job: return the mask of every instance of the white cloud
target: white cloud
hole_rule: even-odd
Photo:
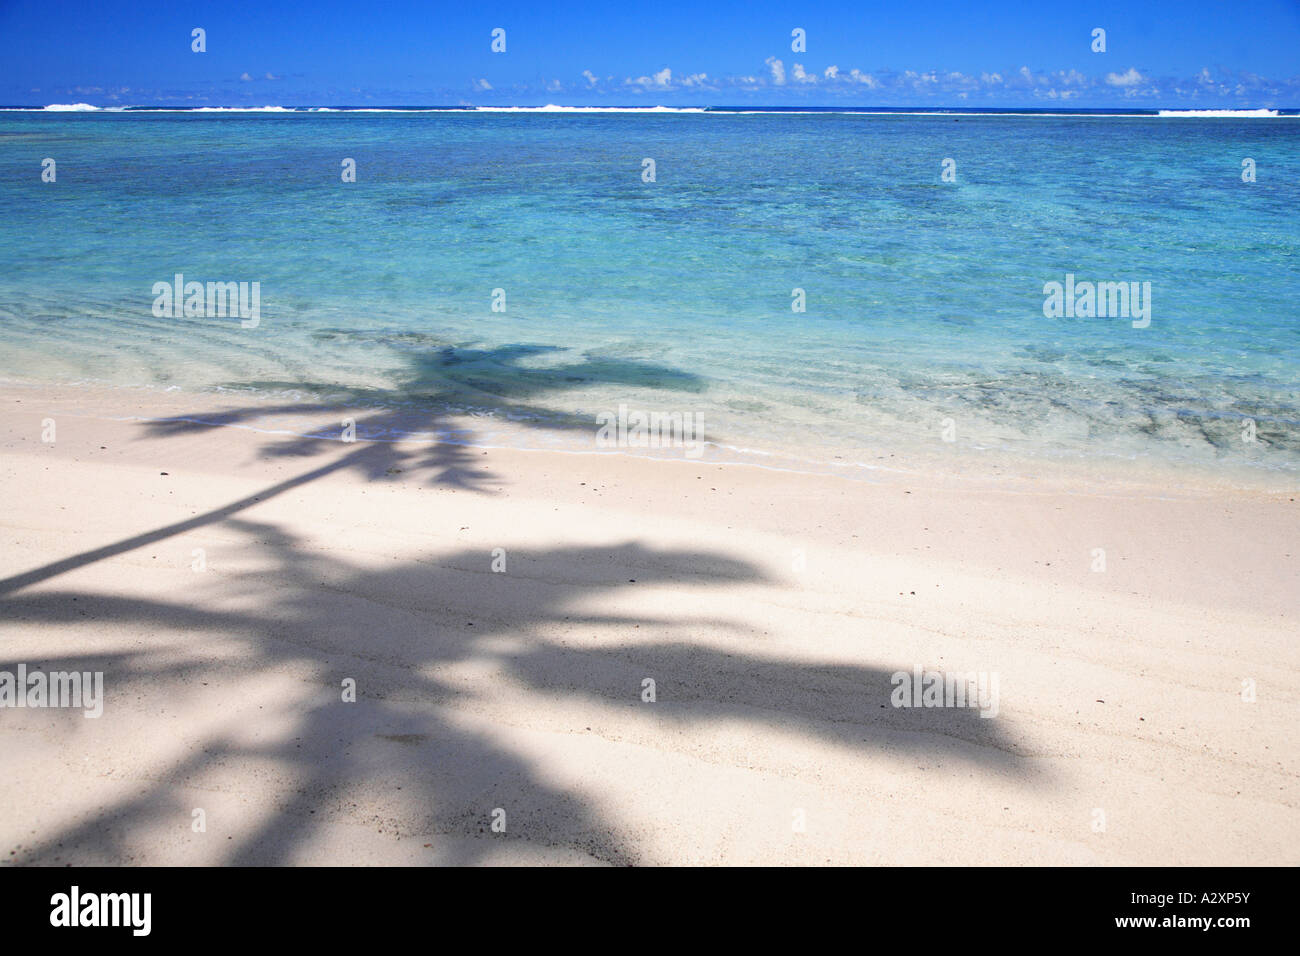
[[[1048,84],[1048,77],[1044,75],[1035,75],[1027,66],[1023,66],[1017,71],[1019,76],[1028,86],[1043,86]]]
[[[246,82],[251,82],[253,79],[249,73],[245,72],[240,75],[240,80]]]
[[[858,68],[854,68],[850,70],[849,77],[851,81],[860,83],[866,86],[870,89],[876,89],[881,85],[874,77],[869,74],[861,72]]]
[[[626,79],[624,84],[639,86],[643,88],[653,87],[662,89],[671,88],[672,84],[672,74],[670,68],[665,68],[649,76],[642,76],[635,79]]]
[[[795,62],[792,66],[792,74],[794,81],[801,83],[816,83],[817,79],[816,75],[807,73],[802,65]]]
[[[1300,95],[1300,79],[1280,81],[1244,72],[1219,72],[1204,68],[1183,77],[1162,77],[1158,88],[1153,77],[1131,67],[1116,73],[1085,73],[1072,68],[1036,72],[1026,65],[1006,72],[965,72],[935,69],[865,72],[860,69],[833,65],[817,70],[806,69],[804,63],[787,63],[775,56],[768,56],[759,75],[728,74],[716,77],[702,72],[677,75],[668,66],[643,76],[622,78],[623,89],[637,93],[738,90],[748,94],[793,87],[787,97],[793,97],[794,90],[819,84],[829,94],[847,97],[858,91],[869,91],[883,103],[932,101],[1009,102],[1071,103],[1085,99],[1084,94],[1116,102],[1146,100],[1162,94],[1186,102],[1199,98],[1272,99],[1285,95]],[[533,88],[550,91],[612,90],[621,82],[617,76],[602,77],[587,69],[566,81],[550,80],[534,81]],[[486,79],[471,81],[477,91],[493,89]],[[262,78],[245,73],[240,79],[255,82]]]
[[[1106,79],[1108,85],[1120,87],[1133,87],[1142,82],[1145,78],[1135,68],[1131,67],[1123,74],[1111,73],[1107,74]]]

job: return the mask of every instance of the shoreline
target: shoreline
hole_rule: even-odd
[[[52,410],[75,407],[91,409],[69,414],[142,424],[171,422],[243,430],[262,437],[340,443],[340,416],[357,416],[357,441],[385,444],[418,443],[494,451],[518,451],[747,468],[799,476],[827,476],[869,484],[906,482],[1005,490],[1008,485],[1025,494],[1045,489],[1067,493],[1166,497],[1238,494],[1271,498],[1300,495],[1300,472],[1240,462],[1190,463],[1151,456],[1018,455],[963,443],[946,447],[936,440],[928,448],[917,443],[857,449],[760,447],[704,438],[702,454],[689,456],[680,448],[596,448],[594,437],[599,428],[593,415],[587,440],[568,423],[518,422],[505,417],[407,404],[358,404],[323,400],[294,390],[271,394],[242,389],[188,390],[176,386],[25,382],[0,378],[0,406],[34,395]],[[389,427],[393,415],[422,413],[439,426],[431,431],[382,435],[365,433],[366,418],[379,421],[381,432]],[[312,409],[313,426],[283,415],[286,406],[296,404]],[[556,411],[556,420],[572,415]]]

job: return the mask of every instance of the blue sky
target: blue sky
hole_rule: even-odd
[[[409,2],[153,2],[0,0],[0,104],[21,105],[86,102],[95,105],[696,105],[1194,107],[1300,107],[1300,0],[1141,2],[870,2],[778,3],[764,2],[475,3]],[[191,51],[191,30],[206,30],[206,53]],[[505,29],[506,52],[491,52],[493,28]],[[1094,28],[1105,29],[1106,52],[1092,51]],[[806,32],[806,50],[791,50],[796,27]]]

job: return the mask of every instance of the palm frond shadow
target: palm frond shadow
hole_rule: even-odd
[[[564,350],[546,346],[510,345],[488,350],[445,348],[406,355],[406,370],[399,385],[390,390],[339,387],[325,384],[254,382],[231,387],[284,387],[328,397],[320,402],[257,403],[215,411],[196,412],[146,422],[142,439],[157,439],[199,433],[215,427],[244,426],[267,419],[290,418],[316,430],[309,433],[272,436],[257,445],[257,456],[275,458],[331,456],[322,464],[205,514],[0,580],[0,596],[66,572],[231,517],[247,508],[338,472],[356,473],[372,481],[394,480],[404,474],[434,485],[485,493],[496,476],[477,461],[480,453],[472,447],[473,434],[447,436],[449,412],[468,389],[499,395],[487,409],[493,414],[542,429],[596,432],[593,418],[559,413],[519,401],[565,390],[577,382],[597,382],[691,391],[703,389],[701,378],[669,367],[636,361],[589,358],[536,370],[519,364],[530,358]],[[354,420],[357,442],[343,442],[338,423],[346,415]],[[415,433],[452,439],[396,444],[391,437]],[[326,419],[333,423],[328,430],[320,429]]]
[[[112,720],[113,701],[143,695],[164,704],[171,695],[212,694],[216,713],[244,679],[288,666],[312,675],[282,707],[286,729],[253,745],[219,730],[195,743],[181,761],[151,769],[138,792],[74,827],[41,836],[16,862],[126,862],[138,855],[132,834],[165,818],[188,828],[193,788],[241,760],[275,768],[280,799],[265,809],[259,827],[232,842],[225,863],[272,864],[295,861],[327,823],[352,819],[352,800],[365,786],[393,788],[394,803],[425,808],[400,836],[432,844],[440,863],[481,863],[512,839],[618,865],[647,862],[636,840],[584,796],[547,782],[553,775],[501,740],[511,729],[471,730],[456,711],[472,698],[449,674],[459,665],[486,666],[522,688],[539,706],[559,701],[582,705],[586,726],[598,725],[612,712],[637,719],[647,735],[740,722],[866,753],[882,748],[901,759],[941,759],[1018,777],[1028,787],[1042,780],[1000,726],[965,710],[896,710],[885,706],[891,687],[887,671],[868,667],[815,667],[767,655],[727,653],[688,639],[703,617],[688,612],[655,619],[602,612],[598,628],[622,635],[616,646],[571,643],[555,638],[556,627],[583,627],[593,598],[625,588],[671,586],[680,606],[689,611],[693,592],[723,583],[762,583],[760,570],[722,554],[654,550],[631,541],[617,547],[557,547],[533,554],[512,553],[510,574],[491,574],[483,551],[464,550],[376,571],[319,552],[306,562],[300,541],[265,522],[236,521],[232,526],[275,553],[279,570],[251,572],[277,599],[262,612],[208,610],[180,602],[143,601],[83,592],[47,591],[9,598],[6,615],[23,624],[94,622],[95,626],[186,634],[193,642],[191,659],[123,653],[42,661],[47,670],[102,670],[110,690],[104,720]],[[204,636],[238,642],[239,653],[214,660],[200,657]],[[652,706],[640,700],[641,680],[648,675],[658,681],[658,699]],[[490,813],[504,807],[511,823],[505,835],[490,832]],[[346,676],[357,681],[358,702],[344,702],[338,688]],[[551,731],[582,734],[577,725]],[[241,782],[221,776],[233,790]]]
[[[473,462],[473,453],[467,446],[474,436],[454,430],[450,421],[454,414],[483,415],[536,429],[596,434],[594,416],[559,411],[544,404],[545,397],[594,383],[690,394],[705,390],[702,378],[666,365],[598,356],[534,367],[522,363],[567,352],[559,347],[515,344],[488,349],[444,348],[407,355],[399,384],[393,388],[349,388],[310,382],[251,381],[229,386],[294,392],[317,398],[274,405],[260,404],[151,422],[148,437],[181,434],[216,425],[238,425],[265,418],[292,418],[309,424],[309,433],[279,440],[262,451],[264,455],[290,457],[316,454],[324,442],[340,440],[339,418],[347,414],[354,422],[358,448],[339,457],[335,470],[354,470],[379,481],[398,472],[419,472],[432,483],[453,485],[470,490],[480,489],[491,476]],[[414,434],[434,436],[437,440],[419,449],[395,447],[393,439]]]

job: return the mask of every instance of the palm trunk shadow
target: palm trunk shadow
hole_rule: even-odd
[[[102,560],[118,556],[137,549],[229,518],[250,507],[355,464],[368,456],[383,454],[379,449],[369,446],[356,450],[335,461],[263,489],[255,495],[250,495],[204,514],[89,551],[16,575],[0,580],[0,595],[7,594]]]

